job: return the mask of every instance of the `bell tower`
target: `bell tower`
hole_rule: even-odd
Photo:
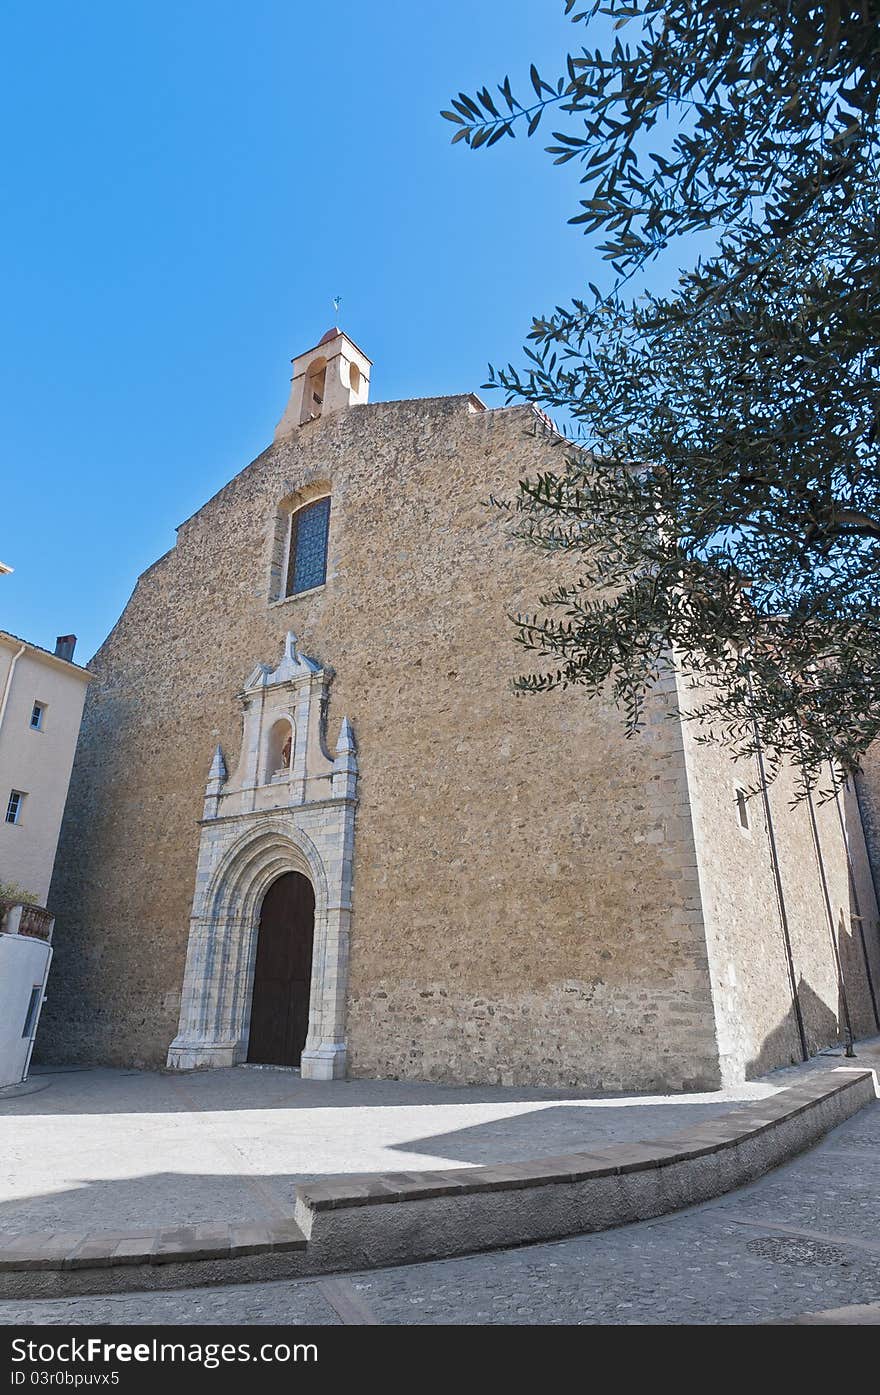
[[[275,439],[285,436],[297,428],[317,418],[349,407],[366,403],[368,399],[371,362],[345,333],[333,327],[325,333],[317,345],[292,360],[293,372],[290,395],[286,409],[275,431]]]

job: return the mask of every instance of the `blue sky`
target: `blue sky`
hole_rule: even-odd
[[[511,74],[515,88],[526,92],[529,59],[550,73],[579,32],[564,19],[562,0],[446,0],[434,5],[388,0],[310,5],[297,0],[91,0],[86,4],[5,0],[0,18],[0,116],[6,136],[2,178],[3,333],[0,337],[0,556],[16,573],[0,580],[0,626],[51,648],[57,633],[77,632],[81,663],[92,654],[121,611],[139,572],[174,543],[174,528],[267,445],[286,401],[290,357],[313,344],[333,321],[332,296],[342,294],[341,324],[374,360],[372,399],[444,394],[480,388],[488,362],[516,358],[532,316],[604,277],[599,257],[566,221],[577,205],[575,166],[553,167],[538,140],[506,142],[477,155],[448,143],[452,128],[438,116],[452,92]]]

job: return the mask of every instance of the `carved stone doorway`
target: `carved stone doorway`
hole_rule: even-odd
[[[294,634],[288,633],[279,666],[257,665],[242,692],[243,726],[238,766],[229,776],[221,748],[216,748],[206,788],[178,1032],[169,1049],[168,1068],[228,1067],[245,1061],[299,1060],[304,1080],[344,1078],[346,1067],[345,1025],[357,771],[354,735],[347,719],[343,719],[334,755],[326,748],[325,721],[330,673],[299,652]],[[261,911],[286,894],[275,886],[287,876],[295,877],[302,896],[310,895],[311,935],[298,938],[302,963],[275,964],[280,948],[262,948]],[[283,1006],[284,1039],[267,1042],[268,1018],[279,1016],[268,1004],[283,980],[295,999],[294,1023],[289,1026],[288,999]],[[300,1037],[305,1016],[309,1025],[304,1047]],[[256,1037],[251,1012],[257,1011]]]

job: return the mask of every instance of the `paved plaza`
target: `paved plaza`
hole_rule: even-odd
[[[0,1302],[0,1323],[392,1324],[656,1324],[760,1323],[791,1320],[801,1315],[837,1309],[836,1322],[876,1323],[880,1317],[880,1101],[839,1126],[815,1148],[749,1186],[701,1206],[663,1218],[589,1236],[458,1259],[318,1279],[98,1297]]]
[[[527,1160],[613,1143],[651,1139],[718,1117],[739,1102],[763,1098],[794,1082],[803,1070],[838,1063],[826,1056],[730,1091],[687,1095],[607,1095],[499,1087],[454,1087],[394,1081],[313,1082],[283,1069],[246,1067],[187,1073],[94,1069],[37,1072],[26,1085],[0,1097],[0,1232],[129,1230],[215,1221],[275,1221],[292,1213],[296,1183],[354,1172],[442,1169]]]

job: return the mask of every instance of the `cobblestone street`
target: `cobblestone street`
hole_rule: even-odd
[[[880,1101],[834,1130],[819,1146],[751,1186],[700,1207],[659,1220],[566,1241],[448,1261],[322,1279],[122,1296],[0,1303],[0,1323],[452,1324],[695,1324],[768,1322],[859,1304],[880,1304]]]

